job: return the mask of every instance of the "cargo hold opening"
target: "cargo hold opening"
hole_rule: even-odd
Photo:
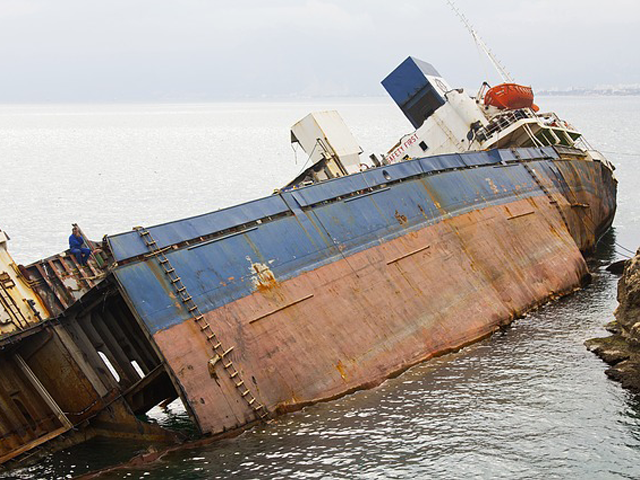
[[[34,332],[16,342],[5,342],[0,348],[0,465],[10,461],[21,461],[46,444],[47,451],[54,451],[97,436],[134,439],[156,443],[170,443],[184,435],[164,429],[142,416],[158,404],[166,405],[179,398],[167,368],[119,292],[112,277],[108,277],[90,290],[55,319],[43,324]]]
[[[143,414],[160,403],[168,403],[178,398],[170,377],[162,361],[117,289],[111,286],[86,308],[81,308],[76,315],[63,320],[61,324],[81,351],[85,360],[95,372],[103,387],[102,394],[113,391],[122,395],[135,415]],[[87,304],[86,296],[82,303]]]

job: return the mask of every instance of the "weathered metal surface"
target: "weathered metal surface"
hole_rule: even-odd
[[[552,147],[542,148],[520,148],[517,158],[511,150],[497,150],[486,152],[472,152],[461,155],[457,154],[444,155],[413,160],[366,171],[295,190],[291,193],[300,206],[304,207],[346,196],[353,195],[370,188],[420,175],[456,169],[462,169],[484,165],[496,165],[502,162],[512,162],[521,159],[557,159],[558,155]],[[204,241],[207,237],[236,228],[240,229],[269,218],[291,213],[291,205],[285,202],[286,196],[275,195],[210,213],[147,228],[158,243],[158,247],[177,246],[183,247],[188,242],[195,244]],[[138,237],[137,232],[127,232],[116,235],[109,236],[108,241],[116,262],[121,263],[129,259],[147,254],[148,250]]]
[[[59,446],[67,446],[97,435],[158,438],[166,439],[173,436],[157,427],[145,425],[135,418],[134,413],[142,413],[163,400],[176,398],[177,394],[166,369],[139,325],[121,298],[108,282],[103,282],[68,309],[54,322],[44,322],[41,329],[28,337],[7,344],[0,353],[0,465],[36,448],[46,451]],[[64,432],[64,438],[58,438]]]
[[[266,218],[279,215],[287,212],[288,208],[279,196],[271,196],[229,208],[206,214],[152,227],[148,229],[157,241],[159,248],[181,243],[187,240],[196,239],[227,230]],[[109,236],[108,240],[116,262],[148,253],[146,246],[140,241],[136,232],[128,232],[117,235]]]
[[[47,322],[52,311],[56,311],[57,305],[50,309],[34,291],[34,279],[29,277],[29,270],[16,266],[6,248],[7,236],[0,231],[0,464],[41,446],[68,432],[76,425],[84,421],[105,405],[104,400],[111,401],[113,396],[105,398],[93,389],[90,380],[68,353],[73,343],[60,338],[58,327]],[[64,256],[43,260],[34,270],[46,264],[53,269],[63,289],[68,289],[67,280],[56,268],[66,268]],[[84,354],[75,356],[84,360]],[[94,286],[94,281],[86,286]]]
[[[261,290],[207,314],[207,319],[227,342],[241,346],[231,357],[251,379],[271,411],[290,409],[378,383],[393,373],[432,356],[458,348],[490,333],[522,312],[556,294],[572,290],[587,272],[584,259],[553,208],[542,197],[496,206],[454,217],[276,284],[270,290]],[[233,385],[221,377],[213,382],[206,367],[208,356],[193,322],[185,322],[153,335],[167,361],[176,371],[190,405],[196,412],[203,431],[216,432],[241,424],[249,418],[233,399]],[[537,213],[509,222],[507,209],[513,211],[535,207]],[[267,313],[268,319],[250,322]]]
[[[337,111],[312,112],[291,127],[291,143],[298,143],[309,156],[307,164],[311,170],[319,164],[322,168],[317,170],[322,176],[317,178],[326,179],[356,173],[360,170],[360,155],[362,151],[357,141],[352,134]],[[329,171],[329,176],[325,173],[325,168]]]
[[[106,277],[106,266],[110,259],[103,260],[104,252],[97,261],[95,256],[90,257],[86,265],[80,265],[74,255],[67,251],[38,261],[25,267],[21,267],[22,274],[28,282],[30,287],[37,293],[41,301],[46,307],[53,318],[62,313]],[[87,241],[90,248],[95,249],[95,243]],[[103,267],[99,266],[98,262],[102,263]]]
[[[69,429],[67,425],[61,424],[56,414],[42,397],[26,375],[17,360],[8,355],[0,353],[0,405],[0,464],[18,454],[41,443],[43,438],[48,438],[52,433],[58,434]]]
[[[149,255],[153,257],[164,274],[164,280],[170,287],[182,308],[187,314],[193,316],[195,323],[200,331],[201,335],[209,345],[211,358],[208,362],[207,366],[212,376],[216,375],[213,368],[218,361],[222,364],[225,376],[232,380],[235,386],[238,398],[243,400],[256,417],[266,419],[268,414],[264,405],[260,402],[247,383],[243,379],[233,362],[228,355],[235,347],[226,348],[221,340],[217,336],[211,325],[206,321],[202,312],[178,274],[167,256],[163,253],[165,249],[158,248],[157,243],[151,234],[145,228],[137,227],[136,231],[149,250]]]
[[[581,251],[593,247],[596,235],[609,225],[615,209],[615,184],[610,171],[600,163],[584,159],[562,160],[552,148],[530,148],[419,159],[373,170],[274,196],[281,210],[272,219],[252,210],[230,235],[227,222],[217,225],[214,214],[194,230],[191,219],[149,228],[164,237],[158,243],[178,275],[225,345],[236,347],[228,354],[271,410],[291,408],[377,382],[399,369],[489,334],[501,324],[548,297],[575,288],[587,271]],[[109,238],[123,264],[114,270],[122,293],[165,357],[189,407],[205,433],[241,426],[252,419],[230,380],[218,373],[199,326],[181,306],[162,269],[145,255],[149,252],[136,232]],[[577,209],[570,207],[578,202],[590,207]],[[237,218],[231,208],[225,214]]]
[[[3,440],[0,444],[0,464],[40,445],[92,417],[107,404],[115,398],[114,392],[103,397],[97,393],[74,359],[69,353],[67,346],[50,323],[44,330],[23,340],[18,344],[2,352],[0,376],[5,378],[3,388],[0,388],[0,401],[6,416],[0,415],[0,430]]]
[[[374,194],[359,194],[360,189],[350,190],[354,195],[348,198],[338,195],[299,214],[283,216],[218,242],[198,244],[165,252],[192,296],[205,312],[252,293],[255,274],[252,264],[259,263],[269,266],[279,280],[295,277],[303,272],[405,234],[410,230],[438,222],[447,217],[457,215],[493,204],[508,203],[520,198],[541,195],[540,189],[522,166],[515,164],[507,168],[482,167],[448,171],[435,175],[408,178],[388,189],[373,190]],[[160,268],[151,262],[132,262],[115,269],[116,276],[151,333],[189,319],[166,284],[157,280],[165,277]],[[297,204],[296,191],[280,195],[290,205]],[[349,184],[353,180],[349,177],[326,183],[343,182]],[[182,224],[180,220],[172,226],[174,232],[178,232]],[[407,221],[399,222],[395,212],[401,212]],[[188,230],[177,241],[191,239]],[[138,239],[128,238],[126,242],[144,244]],[[325,183],[308,188],[325,189]]]
[[[8,337],[16,334],[25,333],[48,317],[48,312],[31,289],[28,281],[22,274],[10,255],[7,248],[8,237],[5,232],[0,231],[0,343]]]

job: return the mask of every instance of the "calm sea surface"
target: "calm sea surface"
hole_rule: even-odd
[[[557,111],[584,132],[590,142],[616,164],[620,185],[615,230],[604,238],[592,263],[594,281],[587,288],[519,319],[507,331],[456,353],[418,366],[372,390],[359,392],[332,402],[315,405],[230,440],[170,454],[147,468],[118,471],[103,478],[207,479],[212,478],[367,478],[640,478],[640,400],[604,377],[605,365],[582,346],[585,339],[605,334],[602,325],[612,319],[617,278],[604,272],[603,266],[640,246],[640,97],[548,97],[538,99],[541,108]],[[0,106],[0,228],[11,235],[10,250],[18,263],[27,263],[65,249],[71,223],[77,222],[91,238],[214,210],[271,193],[298,173],[307,158],[290,147],[288,127],[311,110],[338,109],[366,152],[383,152],[410,128],[408,122],[387,99],[325,99],[306,102],[166,105],[90,105]],[[67,478],[129,457],[144,447],[101,439],[51,456],[39,463],[11,473],[4,478]],[[180,405],[174,402],[166,412],[156,409],[149,414],[150,421],[189,430],[189,421]]]

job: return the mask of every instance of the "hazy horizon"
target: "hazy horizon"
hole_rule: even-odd
[[[477,88],[484,79],[496,84],[500,79],[444,0],[433,2],[362,0],[343,2],[336,0],[275,0],[267,3],[250,0],[237,4],[200,0],[178,2],[142,0],[131,2],[116,0],[106,3],[87,0],[0,0],[0,61],[4,68],[0,80],[0,103],[133,102],[171,101],[175,102],[338,97],[377,97],[386,95],[379,82],[409,54],[432,63],[452,85]],[[462,0],[455,2],[516,80],[538,91],[640,83],[640,65],[633,49],[640,39],[640,4],[627,0],[605,2],[569,0],[506,1],[488,0],[482,3]]]

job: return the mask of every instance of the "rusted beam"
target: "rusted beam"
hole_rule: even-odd
[[[273,310],[266,313],[250,321],[249,320],[249,325],[256,322],[267,317],[285,309],[302,302],[313,297],[315,294],[310,294],[306,296]]]
[[[431,247],[428,245],[423,247],[422,247],[405,254],[394,259],[386,262],[388,266],[389,265],[392,264],[401,260],[408,257],[421,252]]]
[[[42,444],[47,442],[52,439],[53,439],[66,432],[71,428],[67,427],[62,427],[58,429],[50,432],[45,435],[34,440],[18,448],[3,456],[0,456],[0,465]]]
[[[44,268],[45,263],[36,263],[35,266],[43,281],[48,286],[52,296],[56,298],[62,307],[60,310],[64,310],[69,307],[68,299],[60,295],[58,289],[53,285],[49,279],[48,271],[47,273]],[[39,294],[41,293],[37,290],[36,290]],[[43,295],[40,296],[43,297]]]
[[[14,358],[16,362],[33,386],[54,413],[61,423],[67,429],[71,429],[73,425],[55,401],[50,395],[25,361],[20,354],[15,354]]]
[[[92,385],[98,396],[102,398],[106,397],[109,391],[104,384],[96,372],[95,368],[88,362],[87,356],[80,348],[78,344],[71,336],[65,327],[57,325],[53,327],[61,342],[64,346],[71,357],[76,363],[91,385]]]
[[[2,337],[0,340],[0,350],[4,348],[9,345],[18,343],[25,338],[39,332],[46,326],[44,323],[40,323],[23,330],[17,331]]]
[[[510,216],[511,217],[507,217],[507,220],[511,220],[526,216],[536,213],[534,211],[530,211],[528,212],[522,213]]]

